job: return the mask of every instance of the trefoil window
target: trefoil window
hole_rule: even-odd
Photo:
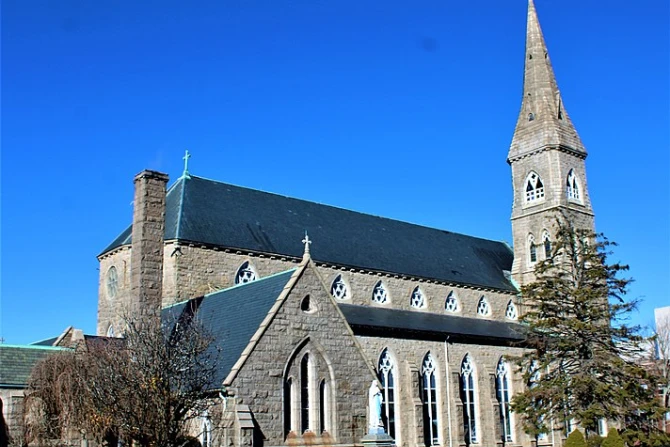
[[[510,371],[506,362],[501,358],[497,365],[496,374],[496,395],[498,402],[502,437],[502,441],[505,443],[513,441],[512,432],[512,427],[510,405],[511,396],[510,375]]]
[[[382,281],[379,281],[375,286],[373,290],[372,301],[376,303],[382,304],[386,304],[389,300],[389,296],[387,291]]]
[[[251,282],[257,280],[257,274],[253,266],[250,262],[247,261],[241,265],[237,272],[235,279],[235,284],[243,284]]]
[[[526,182],[526,202],[534,202],[542,199],[545,197],[545,193],[544,186],[539,176],[535,172],[531,172],[528,176]]]
[[[339,300],[345,300],[350,299],[349,289],[345,281],[343,280],[342,275],[338,275],[333,282],[331,286],[331,293],[333,297]]]
[[[388,435],[395,439],[396,435],[395,402],[395,388],[394,363],[392,358],[387,349],[384,349],[379,360],[378,371],[379,381],[382,391],[382,419],[385,428]]]
[[[437,390],[436,383],[435,364],[432,356],[429,352],[424,358],[421,370],[421,386],[424,421],[424,441],[426,446],[432,446],[439,445],[439,439],[437,403]]]
[[[463,405],[463,416],[465,440],[466,446],[478,442],[478,417],[476,401],[476,387],[475,372],[473,364],[469,354],[464,357],[461,367],[460,382],[460,392]]]
[[[426,303],[425,296],[422,290],[417,286],[413,291],[411,297],[410,303],[411,307],[418,308],[422,308],[426,307]]]
[[[459,303],[456,295],[452,290],[447,297],[445,304],[445,310],[448,312],[455,313],[459,311],[460,309]]]

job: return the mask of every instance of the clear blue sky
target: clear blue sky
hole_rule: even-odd
[[[131,222],[132,176],[146,167],[163,171],[175,179],[181,174],[184,149],[192,151],[191,172],[199,176],[497,240],[511,241],[511,174],[505,160],[521,101],[526,0],[436,1],[253,0],[171,1],[4,0],[2,4],[1,337],[15,345],[58,335],[68,324],[95,332],[98,283],[97,254]],[[587,175],[598,229],[620,244],[613,259],[631,264],[631,296],[645,299],[634,322],[651,323],[654,307],[670,304],[670,191],[669,8],[667,0],[535,0],[565,104],[589,152]]]

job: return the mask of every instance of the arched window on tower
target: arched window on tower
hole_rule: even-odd
[[[531,172],[528,176],[526,180],[526,185],[525,189],[526,195],[526,202],[535,202],[544,199],[545,195],[544,185],[537,173]]]
[[[510,403],[511,397],[511,381],[509,365],[501,358],[498,363],[496,370],[496,396],[498,401],[502,438],[503,443],[513,442],[512,429],[513,425],[511,419]]]
[[[424,419],[424,441],[426,446],[432,446],[439,445],[439,432],[438,423],[437,400],[437,394],[435,364],[432,356],[429,352],[424,358],[421,370],[421,388]]]
[[[382,420],[388,435],[395,439],[396,438],[395,405],[395,381],[394,362],[388,350],[385,348],[380,357],[378,367],[378,373],[380,385],[382,392]]]
[[[255,269],[249,261],[245,261],[239,268],[236,274],[235,280],[235,284],[244,284],[253,281],[257,280],[257,274]]]
[[[476,396],[477,392],[476,387],[476,372],[471,358],[468,353],[463,360],[461,365],[460,384],[460,393],[463,406],[464,440],[467,446],[478,442],[478,414]]]
[[[580,189],[577,177],[573,169],[571,169],[568,174],[566,184],[566,193],[569,200],[581,201]]]
[[[546,231],[543,232],[543,238],[542,236],[543,241],[544,253],[545,259],[550,259],[551,257],[551,241],[549,233]]]
[[[528,239],[529,257],[529,262],[532,264],[537,262],[537,247],[535,243],[535,240],[533,235],[529,235]]]

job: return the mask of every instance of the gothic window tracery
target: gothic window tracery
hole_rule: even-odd
[[[396,439],[395,396],[395,384],[394,361],[387,349],[384,349],[380,357],[378,367],[378,373],[380,385],[382,392],[382,420],[387,432],[392,438]]]
[[[118,274],[117,270],[115,266],[111,266],[107,272],[106,285],[107,295],[109,299],[115,298],[117,293],[118,287]]]
[[[445,304],[445,310],[448,312],[455,313],[461,310],[460,309],[460,308],[458,299],[455,293],[456,292],[451,291],[447,297]]]
[[[435,367],[435,363],[431,354],[429,352],[424,358],[421,370],[421,383],[422,399],[424,418],[424,440],[426,446],[432,446],[439,445],[438,413],[437,408],[437,393]]]
[[[579,201],[581,200],[580,194],[580,190],[578,180],[573,168],[568,173],[567,179],[566,186],[567,187],[566,192],[568,199]]]
[[[531,172],[528,176],[526,180],[526,185],[525,189],[526,195],[526,202],[530,203],[544,199],[545,195],[544,185],[537,173]]]
[[[426,307],[426,303],[425,296],[422,290],[417,286],[413,291],[411,296],[410,303],[411,307],[418,308],[424,308]]]
[[[549,233],[546,231],[544,231],[543,236],[543,243],[545,259],[547,259],[551,258],[551,241]]]
[[[529,257],[529,262],[532,264],[536,262],[537,262],[537,247],[535,243],[535,240],[533,235],[529,235],[528,239]]]
[[[342,277],[342,275],[338,275],[333,282],[331,286],[331,293],[333,297],[339,300],[345,300],[350,299],[350,295],[348,286]]]
[[[373,290],[372,301],[376,303],[382,304],[386,304],[389,300],[389,296],[387,290],[382,281],[379,281],[375,286]]]
[[[485,316],[489,316],[491,313],[491,309],[488,300],[483,295],[478,302],[477,310],[477,314],[480,315]]]
[[[464,357],[461,365],[460,382],[460,392],[463,405],[463,416],[465,440],[466,446],[478,442],[478,412],[476,400],[476,385],[474,364],[469,354]]]
[[[508,365],[502,357],[498,363],[495,374],[496,394],[498,402],[502,437],[503,442],[513,442],[512,431],[513,425],[511,419],[510,403],[511,395],[511,383],[510,370]]]
[[[518,316],[517,309],[515,305],[512,300],[510,300],[506,308],[506,310],[505,315],[507,319],[512,320],[517,320]]]
[[[255,269],[249,261],[245,261],[240,267],[237,272],[235,279],[235,284],[244,284],[253,281],[257,280],[257,274]]]

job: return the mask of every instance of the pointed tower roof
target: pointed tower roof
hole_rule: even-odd
[[[547,148],[560,148],[572,152],[581,157],[586,157],[587,153],[567,113],[557,84],[535,8],[533,0],[529,0],[528,7],[525,66],[522,104],[511,146],[508,155],[508,163],[528,153]]]

